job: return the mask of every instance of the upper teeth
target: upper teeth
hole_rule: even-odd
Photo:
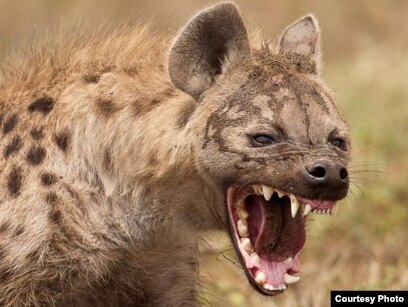
[[[276,191],[278,195],[280,199],[281,198],[286,195],[282,192],[277,190]]]
[[[286,195],[286,194],[285,193],[268,186],[264,185],[253,185],[252,187],[255,194],[263,195],[266,201],[269,201],[272,197],[275,191],[276,192],[280,198]],[[291,203],[291,214],[293,218],[295,217],[298,211],[300,204],[297,200],[297,198],[292,194],[288,194],[290,195],[287,195],[290,199]],[[238,216],[239,214],[241,219],[241,217],[240,212],[238,212]],[[308,213],[303,215],[304,216],[306,215],[310,212],[306,212]]]
[[[252,188],[255,194],[259,195],[263,195],[265,200],[268,201],[272,198],[273,194],[276,192],[279,198],[286,196],[290,198],[291,204],[291,215],[293,219],[295,217],[299,209],[299,207],[303,207],[303,212],[302,216],[305,217],[311,212],[321,214],[335,215],[336,211],[336,205],[328,209],[312,209],[311,205],[306,203],[302,205],[298,201],[295,195],[279,191],[269,186],[263,185],[252,185]],[[245,220],[248,218],[248,214],[245,210],[242,210],[243,206],[238,205],[238,214],[241,219]]]
[[[325,209],[312,209],[311,211],[314,213],[326,215],[335,215],[337,211],[337,207],[335,204],[333,207]]]
[[[269,201],[271,198],[274,192],[274,189],[270,187],[263,185],[262,186],[262,190],[265,200]]]
[[[334,215],[332,216],[336,215],[337,211],[337,205],[335,205],[331,208],[330,213],[330,215]]]
[[[297,212],[299,208],[299,204],[295,196],[291,194],[290,196],[291,204],[291,213],[293,219],[295,217]]]
[[[306,204],[304,208],[304,211],[303,216],[307,216],[311,211],[312,209],[310,205],[308,204]]]

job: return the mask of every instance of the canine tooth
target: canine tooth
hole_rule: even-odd
[[[245,220],[247,219],[249,215],[247,211],[242,207],[238,207],[237,211],[238,215],[241,220]]]
[[[300,280],[300,276],[294,276],[290,275],[287,273],[285,273],[284,278],[285,283],[288,284],[292,284],[298,282]]]
[[[260,263],[260,259],[259,255],[255,252],[253,252],[250,256],[255,262],[259,264]]]
[[[310,205],[308,204],[306,204],[304,208],[303,216],[307,216],[311,211],[312,209]]]
[[[291,214],[293,219],[295,217],[297,213],[299,208],[299,204],[295,196],[294,195],[290,195],[291,205]]]
[[[331,208],[330,212],[330,215],[335,216],[337,213],[337,205],[335,205]]]
[[[262,271],[258,271],[256,274],[255,279],[256,283],[260,285],[263,285],[264,284],[266,280],[266,276]]]
[[[241,237],[248,237],[248,227],[245,225],[244,224],[242,220],[238,220],[237,226],[238,232]]]
[[[241,238],[241,243],[243,247],[247,252],[251,252],[253,251],[253,247],[251,243],[249,238],[243,238],[242,240]]]
[[[292,264],[293,259],[291,258],[293,257],[289,257],[283,262],[286,264]]]
[[[262,194],[263,194],[266,201],[269,201],[271,198],[274,192],[274,189],[272,187],[268,187],[268,186],[263,185],[261,186],[262,188]]]

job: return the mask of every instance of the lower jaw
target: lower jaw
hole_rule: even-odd
[[[233,234],[234,238],[234,245],[241,262],[245,267],[244,269],[250,283],[256,290],[264,295],[273,296],[278,294],[287,289],[288,285],[297,281],[301,278],[297,275],[300,271],[299,252],[293,257],[289,257],[283,261],[275,261],[263,260],[255,251],[251,253],[245,250],[240,242],[240,238],[235,234]]]
[[[276,295],[287,289],[288,285],[297,282],[300,278],[298,275],[300,271],[299,255],[304,243],[291,254],[291,257],[280,257],[271,259],[267,259],[267,257],[259,256],[254,247],[255,243],[250,241],[249,235],[245,236],[239,235],[236,216],[237,215],[236,208],[231,206],[233,193],[229,189],[228,194],[228,208],[231,234],[235,247],[250,283],[257,291],[264,295],[271,296]],[[311,209],[306,209],[304,204],[301,204],[300,214],[307,213],[301,217],[303,222],[306,218],[307,214]],[[316,213],[322,210],[313,208]],[[321,213],[328,212],[325,208]]]

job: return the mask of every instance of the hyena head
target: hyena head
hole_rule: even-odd
[[[329,214],[334,213],[336,201],[345,197],[348,191],[349,183],[347,167],[350,157],[349,151],[350,143],[346,125],[339,115],[329,92],[319,80],[319,64],[320,56],[318,23],[313,16],[305,16],[287,28],[283,33],[277,50],[273,52],[265,42],[259,49],[251,48],[245,26],[235,5],[230,3],[222,3],[200,12],[184,27],[173,43],[169,57],[169,74],[174,85],[196,99],[197,105],[195,112],[188,122],[189,128],[195,130],[196,162],[201,173],[223,196],[225,204],[207,204],[222,216],[249,281],[254,288],[265,295],[274,295],[281,292],[290,284],[299,280],[299,254],[305,243],[305,223],[310,212]]]

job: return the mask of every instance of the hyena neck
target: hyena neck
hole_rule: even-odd
[[[142,212],[148,215],[154,212],[153,219],[161,220],[163,229],[169,226],[179,227],[181,223],[198,230],[215,228],[214,219],[210,219],[207,202],[214,202],[214,194],[210,187],[204,182],[196,168],[195,153],[195,142],[199,133],[190,119],[195,116],[197,101],[173,87],[166,79],[155,89],[138,88],[140,80],[124,77],[119,73],[108,73],[101,76],[97,85],[88,86],[73,84],[61,94],[61,108],[68,107],[70,112],[58,112],[62,115],[57,124],[66,126],[73,136],[68,162],[68,169],[74,170],[70,175],[74,181],[81,178],[89,184],[96,187],[108,197],[124,198],[136,215]],[[72,104],[82,104],[73,108]]]

